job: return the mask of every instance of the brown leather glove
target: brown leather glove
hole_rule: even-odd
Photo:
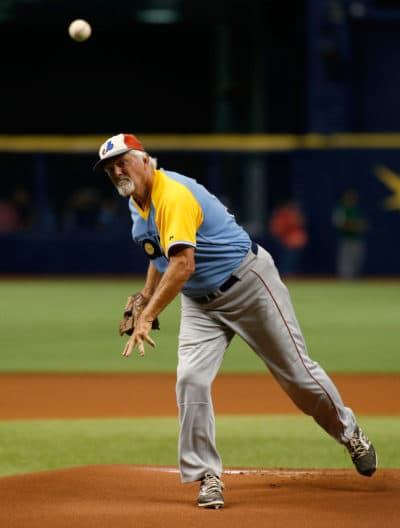
[[[141,293],[136,293],[128,297],[124,310],[123,317],[119,325],[119,333],[121,337],[125,334],[132,335],[136,324],[139,317],[146,305],[148,304],[149,300],[144,297]],[[160,329],[159,321],[157,317],[152,323],[152,329]]]

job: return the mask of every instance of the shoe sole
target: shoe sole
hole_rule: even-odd
[[[224,502],[221,502],[219,499],[218,501],[214,501],[206,503],[198,503],[198,506],[202,508],[219,509],[224,507]]]

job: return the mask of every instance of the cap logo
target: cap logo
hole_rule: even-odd
[[[105,156],[107,153],[108,152],[114,148],[114,145],[112,141],[110,139],[102,150],[102,156]]]

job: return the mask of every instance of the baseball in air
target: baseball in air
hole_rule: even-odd
[[[68,32],[72,39],[78,42],[82,42],[87,40],[91,36],[92,30],[91,26],[86,20],[82,19],[76,19],[69,25]]]

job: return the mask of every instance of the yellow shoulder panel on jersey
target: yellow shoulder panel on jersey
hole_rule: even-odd
[[[194,246],[196,245],[196,233],[203,220],[203,213],[200,204],[190,190],[183,184],[169,177],[162,170],[156,170],[155,177],[153,183],[152,200],[155,211],[155,219],[160,235],[160,244],[165,254],[168,255],[168,251],[171,246],[177,243],[187,243]]]

